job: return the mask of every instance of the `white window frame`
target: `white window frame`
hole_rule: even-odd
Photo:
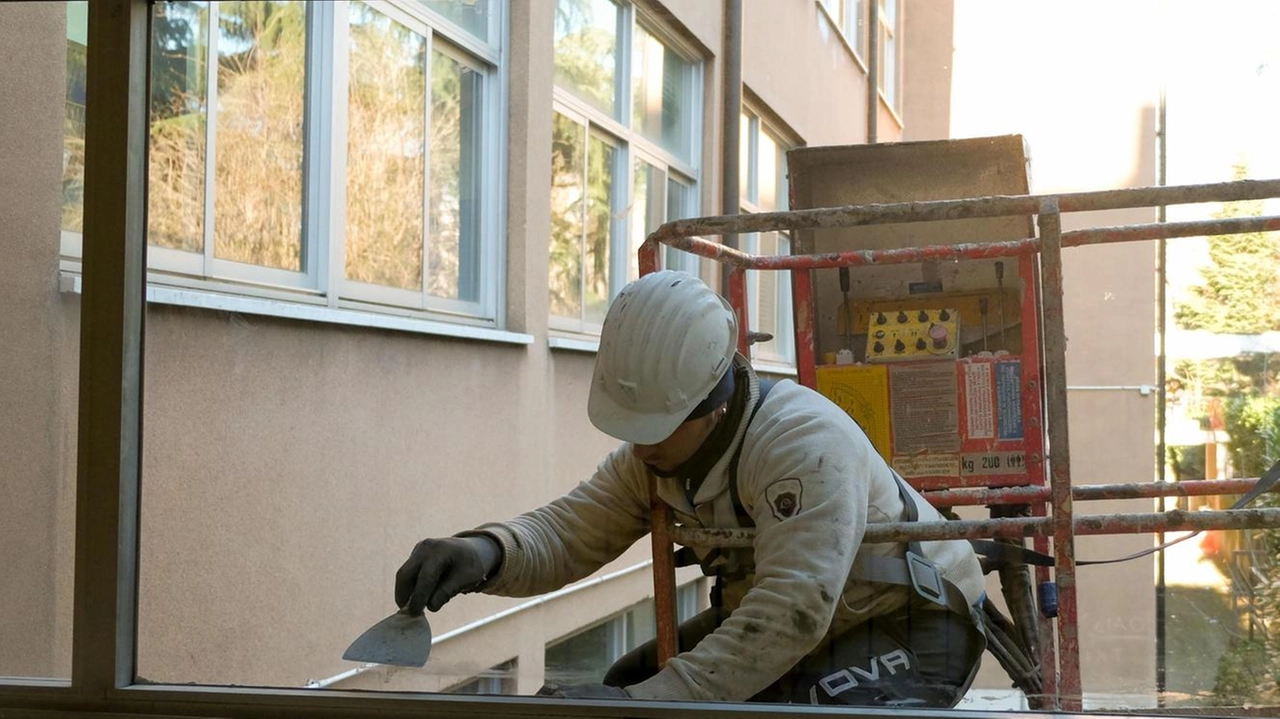
[[[645,222],[635,211],[633,181],[637,158],[661,171],[665,182],[673,179],[690,189],[691,205],[687,216],[694,217],[701,211],[699,191],[701,176],[697,162],[701,158],[703,113],[702,90],[703,59],[688,45],[664,30],[631,2],[612,0],[619,8],[619,36],[617,45],[616,116],[610,116],[558,84],[553,91],[553,110],[586,127],[589,139],[592,132],[607,138],[616,149],[614,186],[621,189],[612,199],[614,218],[611,229],[609,301],[613,299],[629,279],[632,222]],[[630,126],[632,119],[632,50],[636,27],[640,27],[691,64],[688,116],[695,120],[689,134],[691,162],[678,157]],[[577,336],[592,339],[600,333],[601,324],[584,320],[580,312],[578,317],[549,315],[549,328],[563,337]],[[698,274],[701,267],[700,257],[689,254],[668,265],[668,252],[661,252],[660,264]]]
[[[901,112],[902,92],[902,35],[904,3],[900,0],[871,0],[880,4],[878,15],[878,27],[873,30],[879,34],[878,51],[880,55],[876,83],[879,96],[896,117]],[[892,22],[887,19],[887,9],[891,5],[894,9]],[[891,38],[895,42],[891,53],[887,48],[888,42]],[[892,69],[892,78],[888,85],[886,80],[889,76]]]
[[[879,0],[817,0],[817,2],[855,60],[865,72],[867,68],[867,54],[869,43],[869,3]]]
[[[741,169],[747,181],[746,197],[739,197],[740,211],[745,214],[767,211],[785,211],[789,206],[785,159],[786,149],[798,145],[766,119],[767,115],[756,102],[749,100],[744,102],[741,115],[747,118],[746,131],[740,141],[747,150],[747,160]],[[778,275],[777,280],[775,305],[776,315],[773,319],[773,328],[777,331],[772,342],[782,351],[774,353],[761,353],[759,345],[752,345],[752,361],[760,369],[774,373],[793,374],[797,371],[797,357],[794,338],[794,302],[792,293],[790,272],[767,270]],[[759,205],[760,137],[762,133],[770,136],[778,152],[776,208],[766,208]],[[759,271],[748,271],[746,275],[746,290],[749,318],[753,329],[758,329],[761,309]],[[740,237],[745,252],[758,255],[760,249],[759,233],[750,233]],[[794,239],[789,233],[778,231],[779,255],[785,242],[788,252]]]
[[[217,123],[211,116],[207,122],[202,253],[148,245],[148,282],[154,285],[262,299],[265,314],[292,315],[281,301],[324,306],[344,313],[344,323],[357,324],[350,320],[375,313],[422,320],[421,332],[444,322],[501,330],[505,324],[505,286],[502,269],[506,250],[503,235],[506,212],[506,61],[508,5],[500,0],[493,0],[487,32],[493,42],[485,42],[428,7],[411,0],[365,0],[368,6],[423,36],[427,45],[427,86],[429,92],[432,51],[439,51],[481,74],[478,172],[482,175],[477,223],[479,294],[475,301],[430,296],[424,280],[421,291],[407,290],[348,280],[345,276],[347,120],[349,65],[349,0],[310,1],[307,8],[307,57],[301,233],[303,248],[300,271],[262,267],[215,257],[213,243]],[[81,272],[82,234],[61,231],[61,271],[76,276]],[[423,271],[428,273],[430,165],[425,165]],[[204,38],[211,57],[216,53],[218,2],[210,2]],[[207,81],[210,107],[216,107],[217,63],[209,62]],[[430,133],[431,98],[425,102],[426,132]]]

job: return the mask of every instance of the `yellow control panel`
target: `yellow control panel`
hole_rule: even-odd
[[[894,311],[877,311],[870,314],[867,333],[866,362],[900,361],[949,358],[957,359],[959,355],[959,318],[957,309],[901,309]]]

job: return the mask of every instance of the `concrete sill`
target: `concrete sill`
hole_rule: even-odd
[[[147,303],[163,304],[349,326],[355,326],[516,345],[531,345],[534,337],[528,334],[420,318],[385,314],[344,307],[333,307],[269,298],[227,294],[210,291],[167,286],[150,282],[147,287]],[[60,292],[71,294],[82,294],[82,278],[78,273],[62,271],[59,278]]]

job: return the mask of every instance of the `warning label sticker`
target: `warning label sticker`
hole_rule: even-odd
[[[985,452],[981,453],[964,453],[960,459],[960,476],[973,476],[1022,473],[1025,468],[1025,454],[1021,452]]]
[[[957,374],[954,362],[917,362],[890,366],[890,386],[893,450],[895,456],[956,453],[960,450]]]
[[[989,363],[975,363],[964,366],[965,404],[968,439],[992,439],[995,435],[995,422],[992,387],[992,369]]]
[[[1016,361],[1004,361],[996,363],[995,375],[998,424],[998,440],[1017,440],[1023,438],[1023,423],[1020,390],[1020,364]]]
[[[911,456],[894,456],[891,464],[892,468],[905,478],[942,476],[953,477],[960,473],[960,456],[952,454],[945,455],[935,454],[923,454]]]

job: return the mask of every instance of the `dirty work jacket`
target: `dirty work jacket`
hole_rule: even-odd
[[[659,496],[673,508],[678,521],[694,526],[738,527],[726,474],[735,448],[743,446],[738,474],[740,497],[758,529],[752,550],[742,550],[736,561],[754,561],[754,574],[728,584],[724,595],[728,618],[694,648],[675,657],[652,678],[626,688],[635,698],[738,701],[749,699],[785,673],[829,635],[901,607],[908,600],[907,587],[863,582],[850,574],[856,555],[903,555],[903,545],[861,543],[867,522],[902,521],[905,511],[894,477],[859,426],[835,404],[811,390],[788,380],[778,383],[746,427],[759,393],[758,379],[751,371],[749,401],[732,444],[708,474],[691,507],[679,479],[658,479]],[[481,591],[503,596],[530,596],[554,590],[590,575],[649,532],[648,470],[625,443],[605,458],[592,476],[563,497],[507,522],[484,525],[476,529],[500,542],[505,555],[497,576]],[[923,551],[972,603],[980,599],[984,586],[979,564],[967,541],[922,542]],[[941,519],[937,512],[913,490],[921,522]]]

